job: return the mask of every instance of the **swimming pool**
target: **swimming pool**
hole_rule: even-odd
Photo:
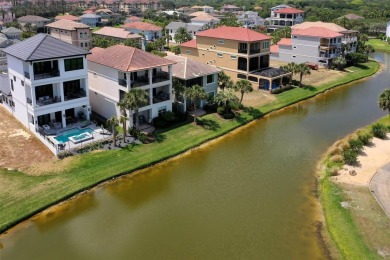
[[[78,128],[73,128],[59,133],[61,135],[54,137],[58,142],[62,143],[67,142],[71,139],[68,139],[73,136],[79,136],[86,133],[92,134],[94,131],[93,129],[89,128],[80,129]]]

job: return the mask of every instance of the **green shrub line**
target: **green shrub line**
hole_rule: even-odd
[[[379,68],[379,64],[375,61],[371,61],[359,67],[348,68],[354,73],[348,73],[343,78],[322,85],[316,88],[311,87],[297,88],[276,95],[277,99],[273,102],[257,108],[246,108],[242,111],[232,120],[224,120],[216,114],[210,114],[201,118],[205,123],[214,123],[210,129],[188,124],[175,128],[157,131],[157,142],[146,145],[132,145],[119,150],[85,154],[76,156],[80,162],[72,165],[60,174],[49,174],[30,180],[31,176],[18,172],[19,174],[10,178],[22,179],[23,185],[27,182],[37,182],[31,184],[31,188],[39,183],[40,177],[44,180],[60,176],[62,182],[56,186],[51,186],[44,189],[40,196],[28,196],[28,187],[22,187],[27,190],[24,198],[13,198],[5,191],[0,191],[0,234],[24,220],[56,204],[109,180],[149,167],[197,147],[209,141],[220,137],[250,122],[274,111],[313,97],[328,90],[375,74]],[[0,170],[0,174],[7,174],[4,170]],[[159,138],[168,140],[159,141]]]
[[[337,183],[333,182],[330,177],[337,176],[338,172],[344,165],[343,161],[333,159],[337,154],[346,152],[351,153],[358,153],[362,148],[362,144],[369,145],[373,136],[373,126],[379,124],[387,128],[390,133],[390,116],[385,116],[376,122],[358,130],[354,133],[335,143],[323,157],[319,164],[320,165],[319,184],[319,189],[320,199],[326,224],[326,231],[329,235],[332,244],[339,252],[343,259],[374,259],[379,258],[375,249],[370,247],[364,240],[364,235],[360,233],[358,225],[354,220],[348,208],[343,208],[340,203],[344,201],[343,189]]]

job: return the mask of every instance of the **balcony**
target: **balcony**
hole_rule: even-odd
[[[24,77],[30,79],[30,74],[28,72],[24,71]]]
[[[49,78],[56,77],[60,76],[60,72],[57,70],[52,71],[38,74],[34,74],[34,79],[37,80]]]
[[[156,76],[153,76],[152,81],[154,83],[156,83],[166,81],[170,79],[169,73],[167,72],[161,71],[156,73]]]
[[[156,95],[153,96],[153,104],[160,103],[165,101],[170,100],[170,94],[168,93],[164,93],[163,91],[159,91]]]
[[[48,105],[61,102],[61,97],[57,96],[40,96],[42,97],[37,97],[36,103],[36,107],[37,106],[39,107]],[[28,102],[31,101],[32,100],[27,99],[27,103],[28,103],[31,105],[33,104]]]
[[[144,86],[149,85],[149,78],[144,76],[139,76],[138,78],[131,82],[131,86],[132,88],[135,87],[140,87]]]
[[[127,81],[124,79],[118,79],[118,83],[120,86],[127,87]]]
[[[67,101],[86,97],[86,93],[84,89],[81,88],[79,92],[75,92],[71,91],[67,92],[64,93],[64,100]]]
[[[249,53],[248,52],[248,50],[246,49],[238,49],[238,53],[245,54]]]
[[[260,49],[251,49],[250,52],[250,54],[255,54],[260,53]]]

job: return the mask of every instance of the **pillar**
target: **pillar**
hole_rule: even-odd
[[[149,80],[148,78],[149,82],[149,85],[153,84],[152,83],[153,74],[153,70],[152,69],[148,69],[148,76]]]
[[[150,87],[148,91],[149,93],[149,105],[152,105],[153,103],[153,89],[151,88]]]
[[[273,80],[271,79],[269,80],[270,84],[269,89],[270,93],[272,93],[272,84]]]
[[[127,72],[126,74],[127,82],[126,80],[127,87],[127,91],[130,91],[131,87],[131,80],[132,82],[131,76],[131,72]]]
[[[281,77],[280,80],[280,89],[282,89],[282,83],[283,77]]]
[[[36,105],[36,101],[35,88],[34,86],[30,86],[31,93],[32,105],[34,108]]]
[[[63,82],[58,83],[60,84],[60,96],[61,102],[65,101],[64,96],[64,91]]]
[[[62,112],[62,127],[65,128],[66,126],[66,117],[65,110],[62,110],[61,114]]]

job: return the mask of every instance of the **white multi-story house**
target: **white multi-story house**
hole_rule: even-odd
[[[218,90],[218,74],[221,70],[213,66],[196,61],[186,57],[175,55],[169,55],[164,58],[171,60],[177,63],[172,66],[172,76],[180,81],[181,84],[187,88],[197,85],[203,87],[209,98],[213,97],[217,94]],[[185,112],[192,105],[190,100],[180,97],[179,104],[180,104],[179,109],[181,112]],[[203,100],[196,106],[202,108],[207,100]]]
[[[38,34],[3,50],[6,53],[8,62],[8,73],[11,91],[13,115],[24,125],[38,136],[45,131],[56,130],[64,128],[70,123],[73,123],[79,119],[89,119],[90,114],[87,61],[86,60],[87,51],[46,34]]]
[[[220,19],[206,13],[207,14],[201,15],[199,15],[195,17],[190,19],[191,23],[194,24],[198,25],[207,26],[210,28],[214,28],[217,24],[219,24],[221,20]]]
[[[257,14],[259,13],[252,11],[246,11],[236,16],[238,20],[242,25],[242,27],[252,29],[261,26],[265,25],[264,24],[265,19],[264,19]]]
[[[271,9],[271,13],[269,29],[274,30],[280,28],[286,27],[290,27],[303,22],[304,18],[304,11],[284,5],[280,5]]]
[[[152,41],[158,39],[162,37],[162,28],[156,25],[144,22],[133,22],[131,23],[127,23],[122,26],[124,29],[133,33],[143,35],[146,41]]]
[[[299,24],[296,25],[292,27],[292,30],[307,29],[313,27],[318,27],[328,29],[341,34],[343,35],[342,42],[343,45],[344,43],[345,53],[356,52],[357,46],[358,36],[359,32],[355,30],[349,30],[345,28],[334,23],[328,23],[319,21],[317,22],[306,22]]]
[[[139,49],[122,45],[115,45],[105,49],[96,47],[91,50],[92,54],[87,57],[88,62],[90,90],[90,100],[93,107],[93,111],[103,117],[108,118],[112,116],[120,116],[121,112],[117,105],[118,102],[123,99],[126,93],[132,89],[136,88],[144,90],[148,96],[148,103],[139,109],[139,116],[140,122],[150,123],[152,119],[156,117],[163,112],[172,110],[172,102],[171,98],[172,88],[172,66],[175,62],[146,52]],[[133,126],[134,117],[130,116],[130,126]]]
[[[179,28],[184,28],[188,31],[187,32],[191,34],[193,39],[196,39],[196,33],[201,30],[203,29],[204,25],[198,24],[187,23],[181,22],[171,22],[165,27],[166,31],[166,35],[167,33],[169,36],[169,42],[174,43],[176,43],[175,38],[176,33]]]
[[[321,65],[327,67],[330,65],[333,59],[341,55],[341,50],[343,35],[340,33],[325,28],[317,27],[312,27],[305,29],[293,30],[291,39],[284,38],[275,45],[271,46],[271,60],[278,60],[288,62],[302,63],[309,62]]]
[[[21,27],[23,28],[27,25],[25,24],[29,24],[33,27],[35,27],[38,31],[39,32],[43,32],[44,30],[45,25],[49,23],[51,21],[48,19],[43,17],[32,15],[28,15],[20,17],[17,20]]]

